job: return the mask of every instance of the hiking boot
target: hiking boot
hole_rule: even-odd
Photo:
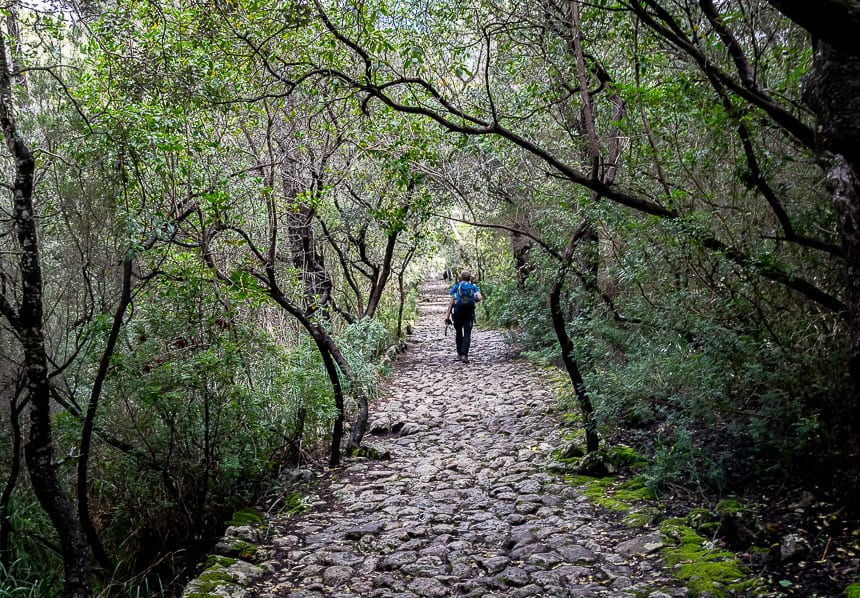
[[[467,355],[462,355],[461,357],[461,361],[464,363],[469,363],[469,359]]]

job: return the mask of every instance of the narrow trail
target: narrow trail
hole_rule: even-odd
[[[555,400],[542,374],[526,362],[512,359],[500,333],[475,328],[470,365],[456,361],[452,333],[444,337],[442,323],[447,300],[444,282],[432,281],[422,289],[421,314],[408,350],[400,358],[380,403],[372,406],[370,445],[391,453],[388,460],[350,459],[322,493],[326,497],[307,512],[274,520],[260,544],[267,559],[248,576],[244,587],[214,595],[253,597],[341,597],[588,596],[649,597],[686,596],[688,591],[670,578],[658,557],[659,535],[626,527],[590,505],[576,490],[546,469],[552,450],[564,444]]]

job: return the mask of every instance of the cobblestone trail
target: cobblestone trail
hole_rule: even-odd
[[[474,329],[471,364],[457,362],[452,334],[442,335],[447,290],[442,281],[432,281],[422,289],[421,315],[408,350],[401,356],[386,389],[385,398],[372,407],[370,444],[390,452],[390,460],[350,459],[329,485],[330,498],[302,514],[273,521],[261,543],[266,557],[261,566],[230,567],[231,576],[244,578],[243,586],[216,595],[254,597],[366,596],[370,597],[565,596],[667,597],[688,595],[663,568],[656,551],[662,544],[659,534],[625,527],[590,505],[578,491],[547,470],[551,451],[564,444],[555,400],[540,372],[524,361],[511,359],[500,332]]]

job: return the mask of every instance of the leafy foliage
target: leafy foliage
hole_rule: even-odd
[[[75,19],[42,8],[2,11],[8,25],[18,19],[25,36],[7,30],[11,57],[22,69],[15,92],[22,133],[36,149],[39,238],[48,309],[44,323],[56,396],[55,443],[67,459],[57,468],[71,488],[84,415],[104,358],[109,366],[98,411],[88,487],[94,524],[120,565],[116,579],[142,591],[183,566],[155,546],[183,547],[263,492],[285,464],[310,457],[337,415],[333,381],[309,328],[332,340],[344,357],[339,375],[354,394],[375,397],[383,370],[377,359],[416,312],[417,285],[428,270],[471,268],[487,299],[478,310],[482,323],[506,327],[526,354],[551,364],[561,355],[547,301],[550,288],[561,284],[562,315],[604,435],[631,429],[656,456],[646,476],[653,490],[686,481],[716,491],[761,473],[784,474],[806,454],[839,455],[839,415],[853,397],[848,374],[848,326],[838,311],[847,286],[837,218],[814,148],[803,137],[813,124],[801,91],[814,59],[807,35],[767,3],[721,4],[716,19],[699,6],[658,2],[661,11],[643,11],[642,3],[580,4],[577,24],[567,2],[478,2],[467,11],[457,2],[372,1],[310,4],[290,1],[157,3],[86,3]],[[11,502],[14,555],[37,555],[16,560],[3,579],[24,589],[52,562],[30,538],[50,528],[21,480]],[[0,394],[8,405],[23,361],[6,319],[0,331]],[[0,237],[0,294],[15,305],[18,277],[14,234]],[[115,315],[123,260],[132,263],[133,296],[128,310]],[[10,450],[14,409],[4,408],[3,449]],[[118,348],[103,357],[114,320],[121,322]],[[575,231],[587,229],[564,265],[564,251]]]

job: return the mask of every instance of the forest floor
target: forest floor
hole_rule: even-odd
[[[620,513],[590,501],[583,488],[558,469],[556,455],[568,445],[561,410],[545,372],[514,356],[499,331],[474,329],[470,364],[457,361],[452,331],[446,336],[442,324],[447,301],[445,282],[436,280],[422,288],[421,314],[408,348],[400,357],[381,399],[371,408],[370,437],[364,442],[376,458],[349,457],[341,468],[326,471],[305,500],[280,500],[266,516],[264,524],[232,527],[219,548],[224,557],[210,559],[210,568],[188,586],[184,596],[281,597],[529,596],[578,597],[602,596],[663,598],[696,595],[697,576],[682,576],[699,557],[677,559],[666,555],[673,542],[650,516],[634,517],[639,511],[653,514],[654,505],[631,498]],[[761,584],[754,595],[781,595]],[[800,586],[786,588],[786,595],[814,595],[797,592]],[[755,576],[742,566],[743,580]]]

